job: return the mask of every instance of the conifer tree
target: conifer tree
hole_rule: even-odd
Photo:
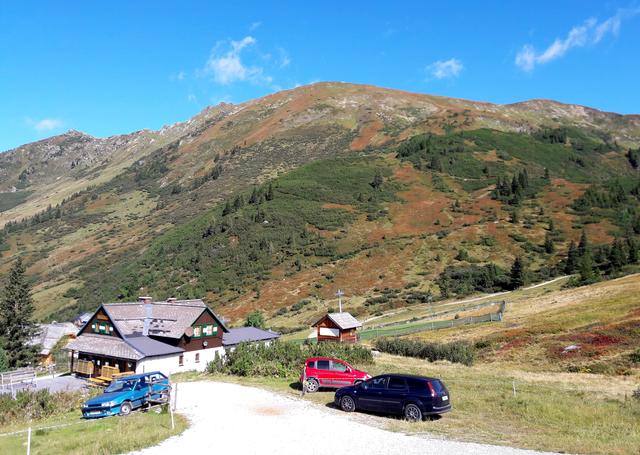
[[[565,268],[565,274],[573,274],[577,270],[578,262],[578,251],[574,242],[572,240],[569,247]]]
[[[633,238],[628,238],[627,240],[628,256],[628,263],[633,264],[638,262],[639,260],[638,244],[637,243]]]
[[[438,156],[434,155],[431,159],[429,166],[431,169],[437,172],[442,172],[443,170],[442,164]]]
[[[2,347],[1,345],[0,348],[0,372],[3,372],[8,370],[9,369],[8,360],[6,353]]]
[[[256,187],[254,187],[251,195],[249,201],[250,204],[254,204],[258,202],[259,201],[259,197],[258,192]]]
[[[589,249],[590,248],[588,238],[586,232],[583,228],[580,240],[578,246],[578,255],[581,257],[585,255],[585,254]]]
[[[608,258],[610,266],[613,271],[620,271],[627,262],[627,256],[621,241],[619,239],[615,239],[610,248],[609,254]]]
[[[383,177],[380,171],[381,170],[376,170],[374,177],[371,183],[369,184],[375,189],[377,189],[381,187],[384,181]]]
[[[517,256],[515,259],[511,269],[510,279],[511,289],[517,289],[525,285],[526,281],[526,270],[524,262],[521,257]]]
[[[37,355],[37,346],[31,346],[29,342],[37,333],[37,325],[32,321],[34,309],[31,293],[30,285],[25,274],[25,268],[20,257],[9,272],[9,278],[0,301],[0,337],[2,341],[2,347],[6,354],[8,367],[11,369],[26,366],[34,362]]]
[[[235,199],[233,205],[234,211],[235,211],[239,210],[243,205],[244,207],[244,199],[242,195],[238,195]]]
[[[580,277],[580,281],[583,283],[590,283],[594,281],[596,276],[594,268],[594,263],[590,249],[586,249],[584,254],[580,255],[579,260],[578,266],[578,270]]]
[[[555,249],[555,246],[551,237],[550,231],[545,234],[544,248],[546,253],[550,254],[554,253]]]
[[[265,198],[268,202],[269,201],[273,200],[274,196],[274,193],[273,188],[271,183],[270,182]]]

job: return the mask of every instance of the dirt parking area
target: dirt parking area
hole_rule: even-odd
[[[540,453],[506,447],[450,441],[435,437],[415,436],[392,432],[363,423],[363,414],[349,414],[305,401],[256,388],[227,383],[207,381],[179,383],[177,398],[177,411],[189,418],[191,427],[180,435],[169,439],[159,445],[134,453],[147,455],[158,454],[197,453],[203,451],[225,452],[243,454],[274,454],[283,455],[344,453],[373,455],[380,454],[400,454],[404,455],[421,454],[462,455],[466,454],[519,455]]]

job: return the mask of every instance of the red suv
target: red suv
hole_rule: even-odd
[[[347,363],[339,359],[327,358],[310,358],[305,361],[304,369],[300,377],[300,381],[303,385],[306,378],[306,391],[312,393],[318,391],[320,387],[337,388],[358,384],[372,377],[365,372],[357,370]]]

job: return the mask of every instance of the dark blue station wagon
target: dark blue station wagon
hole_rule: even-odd
[[[335,404],[343,410],[349,412],[359,410],[402,415],[409,421],[419,421],[430,415],[436,415],[448,412],[452,409],[449,393],[442,381],[436,378],[409,375],[393,374],[384,374],[370,379],[357,385],[338,389],[335,394]]]

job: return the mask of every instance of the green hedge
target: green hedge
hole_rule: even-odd
[[[301,373],[305,359],[313,357],[333,357],[341,359],[355,366],[362,364],[369,364],[374,361],[370,349],[361,346],[336,343],[322,343],[307,345],[277,341],[268,346],[261,345],[240,344],[232,352],[228,353],[225,361],[215,361],[208,364],[207,372],[220,372],[240,376],[266,376],[286,378],[295,378]]]
[[[475,359],[475,350],[474,346],[467,342],[458,341],[446,344],[438,343],[431,343],[398,338],[378,338],[375,342],[375,348],[380,351],[392,354],[425,359],[430,361],[445,360],[456,363],[460,363],[468,366],[472,365]]]

